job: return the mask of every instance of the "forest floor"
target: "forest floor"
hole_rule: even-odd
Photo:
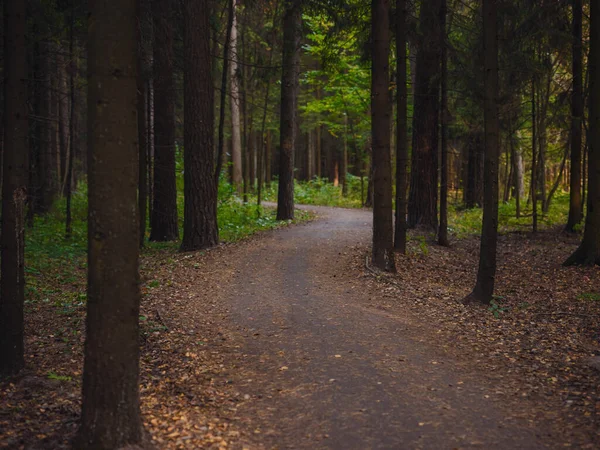
[[[557,229],[531,234],[511,233],[500,236],[496,302],[490,308],[462,306],[458,301],[473,287],[477,264],[478,238],[454,239],[450,248],[440,248],[422,234],[411,235],[408,255],[397,257],[398,275],[376,273],[365,262],[369,252],[371,215],[368,211],[310,207],[319,216],[313,222],[259,234],[244,241],[205,252],[184,254],[163,248],[144,256],[141,269],[143,274],[141,393],[145,425],[159,448],[257,448],[297,448],[516,449],[600,447],[600,372],[593,368],[600,351],[600,268],[564,268],[559,264],[576,248],[578,237],[564,235]],[[66,448],[76,429],[79,405],[84,306],[62,315],[47,303],[39,302],[27,316],[27,359],[29,368],[17,378],[0,384],[0,448]],[[84,276],[85,267],[71,269]]]

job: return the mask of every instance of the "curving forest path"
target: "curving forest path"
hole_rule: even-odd
[[[240,402],[233,419],[243,431],[244,446],[249,448],[418,449],[533,449],[561,447],[560,433],[542,418],[530,418],[527,401],[515,401],[494,394],[500,387],[489,382],[477,367],[451,356],[437,345],[432,331],[403,311],[387,312],[371,306],[384,287],[365,282],[363,275],[350,268],[351,250],[369,245],[371,234],[371,213],[367,211],[311,207],[320,217],[311,223],[277,230],[227,254],[227,265],[233,275],[220,299],[228,309],[227,327],[235,335],[239,372],[231,374],[232,380],[248,401]]]

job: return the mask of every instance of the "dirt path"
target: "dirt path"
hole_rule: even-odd
[[[229,376],[245,400],[240,403],[232,420],[247,431],[242,439],[251,447],[363,449],[367,448],[446,449],[462,448],[515,449],[551,448],[560,444],[559,439],[545,419],[532,419],[526,402],[515,408],[515,403],[501,394],[502,386],[492,385],[474,369],[450,356],[437,346],[434,335],[407,313],[396,311],[392,314],[369,306],[381,293],[381,288],[373,289],[356,273],[348,269],[351,250],[369,244],[371,215],[367,211],[315,208],[320,218],[312,223],[280,230],[267,235],[228,258],[233,278],[223,298],[230,312],[227,326],[235,335],[239,371]]]

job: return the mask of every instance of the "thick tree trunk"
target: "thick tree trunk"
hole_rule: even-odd
[[[577,250],[565,261],[564,265],[575,265],[579,264],[590,265],[600,265],[600,6],[598,2],[592,1],[590,5],[590,50],[588,62],[589,66],[590,93],[589,108],[589,122],[588,141],[589,145],[588,188],[588,201],[583,240]]]
[[[89,71],[88,104],[89,146],[88,279],[88,294],[83,389],[82,417],[75,448],[90,449],[111,449],[142,444],[144,436],[139,403],[139,308],[140,298],[138,264],[139,253],[137,196],[138,180],[138,144],[136,100],[137,54],[135,0],[122,0],[118,5],[105,2],[92,2],[90,14],[89,49],[88,65]]]
[[[373,226],[372,259],[374,266],[384,271],[395,271],[395,259],[393,249],[393,229],[391,152],[390,145],[391,104],[389,93],[389,21],[390,9],[389,0],[372,0],[372,50],[371,103],[371,133],[373,145],[373,186],[374,190],[373,205]]]
[[[184,195],[185,199],[183,240],[181,246],[181,251],[190,251],[215,246],[218,242],[217,211],[217,190],[213,178],[214,168],[213,145],[214,123],[213,102],[214,92],[212,78],[210,47],[210,16],[205,13],[208,9],[208,0],[185,0],[184,19],[184,133]]]
[[[294,218],[294,154],[296,142],[297,102],[299,78],[300,46],[302,23],[301,0],[285,0],[285,9],[283,23],[283,45],[281,91],[280,138],[278,198],[277,215],[277,220],[290,220]]]
[[[584,111],[583,96],[583,84],[582,37],[582,0],[572,0],[573,21],[572,25],[573,35],[572,58],[573,89],[571,101],[571,153],[570,190],[569,213],[566,227],[566,231],[570,232],[574,232],[575,226],[581,222],[583,209],[582,194],[582,168],[581,164],[582,156],[582,120]]]
[[[240,93],[239,84],[240,80],[238,62],[238,34],[237,15],[236,11],[237,7],[237,0],[229,0],[233,2],[233,18],[231,27],[230,42],[230,51],[231,57],[230,65],[231,97],[232,147],[231,157],[232,163],[232,183],[239,194],[242,194],[243,186],[241,124],[240,109]]]
[[[19,0],[6,0],[4,4],[4,61],[5,65],[4,102],[4,119],[5,139],[3,169],[1,229],[0,238],[1,275],[0,292],[0,375],[9,375],[18,372],[24,365],[24,258],[25,208],[27,197],[27,182],[28,125],[29,117],[27,99],[28,93],[27,78],[28,80],[26,41],[27,22],[26,13],[26,3]]]
[[[397,100],[396,153],[396,200],[394,249],[402,254],[406,254],[407,230],[406,216],[407,212],[407,188],[408,176],[407,172],[408,156],[407,127],[407,85],[406,81],[407,65],[406,43],[407,39],[407,15],[406,0],[396,0],[397,20],[396,24],[397,72]]]
[[[413,121],[413,140],[412,163],[408,209],[408,223],[409,227],[424,226],[437,232],[438,226],[437,214],[438,168],[439,76],[441,61],[441,41],[442,37],[440,20],[442,4],[442,0],[430,0],[423,3],[420,12],[420,27],[421,41],[417,55],[416,70],[416,84]]]
[[[155,148],[154,171],[154,195],[152,212],[150,241],[169,241],[178,239],[178,230],[175,153],[175,92],[173,60],[173,28],[171,15],[173,6],[172,0],[153,0],[154,30],[154,80]]]
[[[484,200],[483,222],[481,238],[479,264],[476,284],[472,293],[464,299],[466,303],[473,302],[489,304],[493,298],[496,268],[497,233],[498,225],[498,191],[499,137],[500,127],[498,113],[498,47],[497,24],[497,5],[496,0],[483,0],[484,60],[484,88],[485,92],[484,101],[484,121],[485,127]]]

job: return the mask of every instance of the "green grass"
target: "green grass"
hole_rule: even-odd
[[[449,231],[457,237],[480,233],[481,231],[483,212],[481,208],[466,209],[450,203],[448,213]],[[514,231],[530,231],[532,228],[532,205],[527,205],[525,200],[521,200],[521,216],[518,220],[516,217],[516,203],[514,199],[509,202],[500,202],[499,208],[498,227],[500,232],[503,233]],[[569,194],[565,192],[557,192],[553,198],[548,212],[543,214],[540,202],[538,202],[538,229],[543,230],[559,225],[566,224],[569,206]]]

